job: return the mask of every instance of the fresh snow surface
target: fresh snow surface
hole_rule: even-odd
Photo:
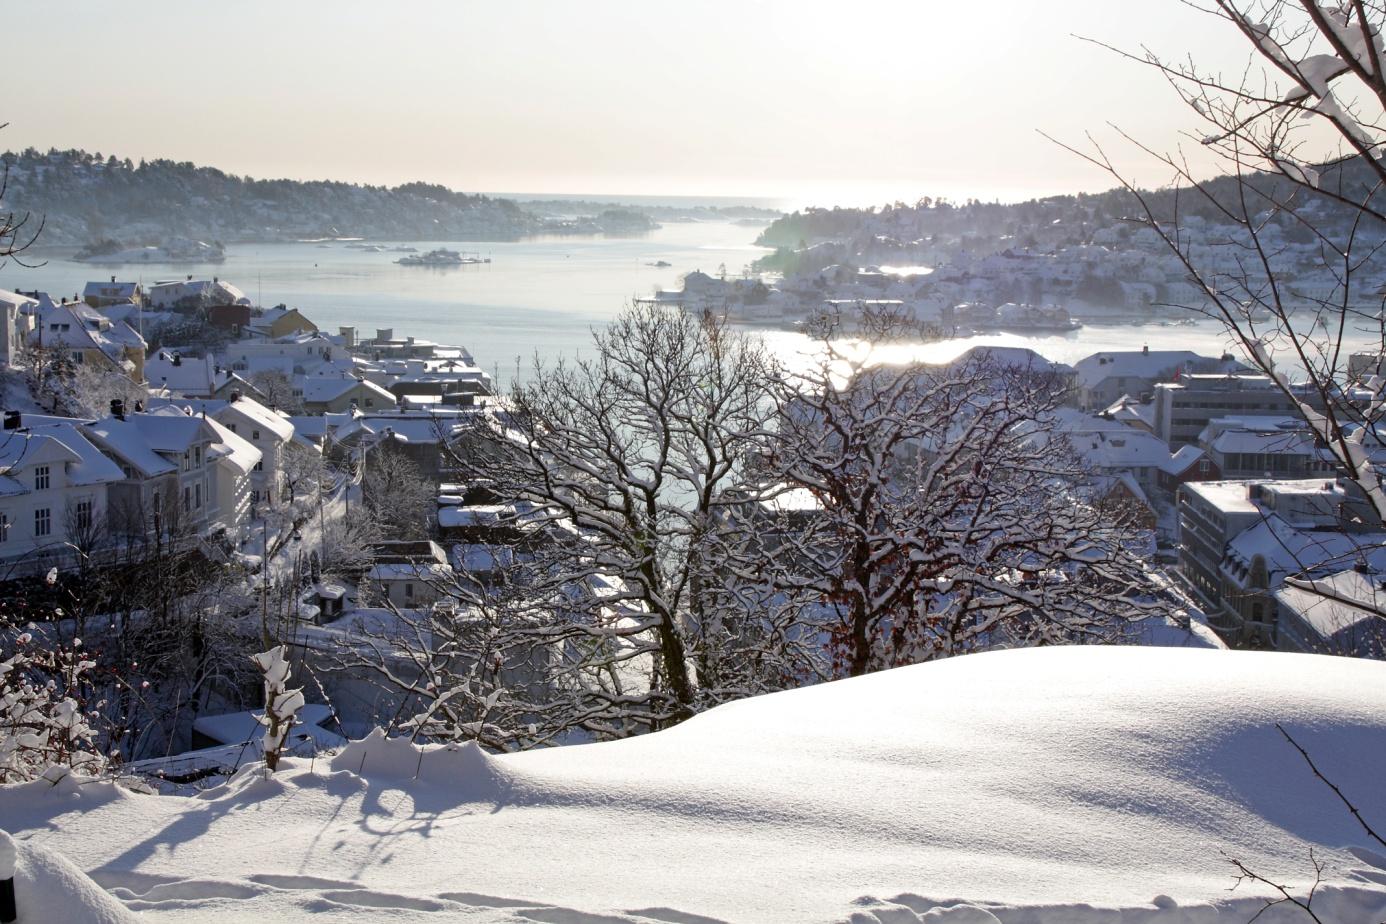
[[[847,921],[857,924],[1091,924],[1247,922],[1262,906],[1255,887],[1235,884],[1228,856],[1301,891],[1313,881],[1308,849],[1328,865],[1313,907],[1322,921],[1353,924],[1386,920],[1386,859],[1273,726],[1281,722],[1380,830],[1386,830],[1386,663],[1279,653],[1080,647],[980,654],[737,702],[661,733],[631,740],[495,757],[472,746],[418,749],[405,741],[369,738],[328,759],[292,760],[271,780],[255,767],[196,797],[141,795],[107,782],[45,781],[0,788],[0,823],[27,849],[60,851],[146,921],[439,921],[680,924]],[[1259,922],[1307,921],[1283,905]],[[66,904],[38,919],[68,920]]]

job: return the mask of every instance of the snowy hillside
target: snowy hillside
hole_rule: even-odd
[[[252,770],[197,798],[136,795],[106,783],[32,783],[0,789],[0,824],[20,842],[20,921],[68,919],[60,909],[25,907],[24,862],[35,846],[59,853],[149,921],[443,920],[579,922],[944,922],[948,924],[1247,921],[1263,904],[1249,884],[1236,889],[1228,855],[1278,882],[1306,889],[1313,879],[1309,848],[1328,865],[1314,908],[1321,920],[1353,924],[1386,919],[1386,859],[1365,849],[1369,838],[1273,727],[1281,722],[1381,830],[1386,829],[1386,664],[1315,656],[1133,648],[1056,648],[975,655],[726,705],[668,732],[633,740],[497,757],[473,749],[417,751],[404,742],[361,741],[328,762],[293,761],[271,781]],[[1281,907],[1260,921],[1307,921]]]

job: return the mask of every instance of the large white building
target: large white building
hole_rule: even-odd
[[[34,573],[55,566],[67,568],[105,544],[109,486],[123,479],[122,469],[95,446],[82,431],[79,421],[41,417],[26,420],[13,412],[5,418],[6,429],[0,432],[0,580]]]

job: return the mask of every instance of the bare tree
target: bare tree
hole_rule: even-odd
[[[1047,368],[1016,368],[982,353],[946,366],[879,364],[872,345],[901,327],[893,312],[868,310],[852,319],[851,340],[840,315],[820,320],[820,360],[783,386],[777,432],[764,468],[770,488],[761,498],[772,503],[794,492],[804,498],[802,522],[772,557],[776,586],[791,596],[804,596],[821,606],[839,672],[852,675],[992,646],[1111,639],[1126,623],[1157,612],[1144,561],[1133,551],[1131,526],[1087,504],[1078,490],[1086,474],[1062,439],[1036,440],[1047,416],[1064,397],[1068,383]]]
[[[249,381],[262,397],[260,402],[273,409],[281,410],[291,414],[303,413],[302,397],[295,393],[292,381],[287,375],[276,370],[266,370],[257,372],[250,376]]]
[[[416,464],[387,440],[368,450],[362,482],[362,494],[365,505],[388,539],[422,538],[427,535],[435,492],[435,487],[424,478]]]
[[[555,694],[569,705],[540,708],[554,725],[575,722],[603,734],[625,734],[679,720],[706,706],[785,682],[799,670],[779,662],[789,651],[761,649],[762,659],[741,659],[741,664],[777,662],[755,677],[717,656],[732,636],[732,625],[723,619],[728,574],[752,569],[729,560],[744,545],[727,536],[743,526],[731,514],[742,501],[747,467],[769,418],[773,366],[757,344],[729,330],[721,320],[638,306],[593,336],[595,358],[537,368],[512,394],[510,407],[465,441],[457,463],[469,476],[524,512],[543,541],[536,541],[510,582],[523,601],[511,607],[531,639],[547,637]]]

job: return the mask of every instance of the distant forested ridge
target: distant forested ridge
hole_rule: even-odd
[[[1100,233],[1114,228],[1122,235],[1147,219],[1146,206],[1160,222],[1170,222],[1177,215],[1220,226],[1244,207],[1284,223],[1286,235],[1304,237],[1310,233],[1300,223],[1272,208],[1272,203],[1288,201],[1291,191],[1287,180],[1274,174],[1250,174],[1242,188],[1235,177],[1218,177],[1204,184],[1202,191],[1163,189],[1143,192],[1140,198],[1122,187],[1094,194],[1060,195],[1014,203],[985,202],[975,199],[959,202],[926,197],[913,204],[898,202],[870,208],[810,208],[780,217],[762,232],[756,243],[777,249],[776,253],[760,261],[761,268],[788,271],[818,268],[824,260],[859,259],[882,261],[928,253],[935,257],[959,252],[982,253],[1011,248],[1051,248],[1091,244]],[[1320,197],[1316,204],[1322,227],[1345,236],[1358,212],[1335,205],[1332,194],[1349,198],[1375,195],[1375,173],[1354,159],[1319,167],[1322,189],[1331,194]]]
[[[109,239],[137,246],[177,237],[208,241],[276,241],[319,237],[350,236],[389,240],[512,240],[541,230],[542,221],[510,200],[456,192],[440,185],[417,182],[388,187],[326,181],[262,180],[230,174],[214,168],[162,159],[139,162],[78,150],[40,152],[33,148],[0,155],[8,169],[8,182],[0,202],[0,213],[32,213],[30,228],[43,221],[42,245],[81,245]]]

